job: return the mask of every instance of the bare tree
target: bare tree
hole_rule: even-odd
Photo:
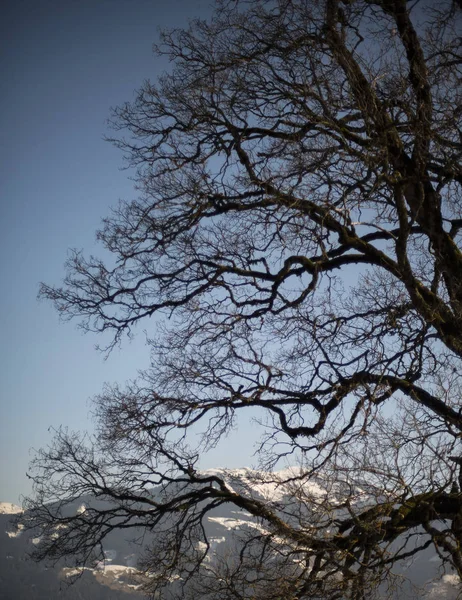
[[[104,223],[98,238],[114,257],[112,265],[74,252],[63,288],[43,286],[41,291],[65,318],[79,318],[84,330],[111,334],[108,350],[153,315],[159,315],[151,345],[152,367],[126,388],[110,387],[96,399],[97,435],[90,440],[60,431],[52,447],[39,453],[33,466],[36,494],[30,502],[31,524],[44,530],[37,557],[73,557],[80,564],[90,561],[102,540],[113,528],[142,528],[156,533],[152,552],[145,558],[149,593],[208,598],[360,599],[373,597],[382,581],[391,585],[395,565],[433,544],[443,563],[462,576],[462,497],[457,486],[462,429],[462,175],[461,12],[456,2],[415,0],[245,0],[219,3],[212,21],[194,21],[188,29],[165,32],[158,51],[171,59],[174,68],[154,84],[146,81],[134,102],[115,111],[116,142],[138,174],[139,199],[121,204]],[[269,472],[284,460],[299,460],[300,470],[279,483],[290,491],[283,502],[258,498],[249,487],[234,487],[225,476],[198,471],[198,456],[212,449],[233,426],[238,413],[253,415],[262,425],[258,454],[261,467]],[[212,554],[202,522],[213,509],[227,503],[249,512],[260,526],[254,535],[236,537],[232,558]],[[83,493],[111,500],[110,508],[90,507],[79,515],[65,516],[65,504]],[[311,493],[310,481],[323,481],[328,493],[317,497]]]

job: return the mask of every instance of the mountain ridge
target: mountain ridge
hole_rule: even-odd
[[[56,600],[60,598],[94,600],[126,600],[142,597],[142,573],[135,568],[142,554],[143,546],[131,543],[120,531],[111,533],[104,542],[104,559],[92,568],[76,569],[62,562],[53,567],[42,563],[34,563],[27,557],[33,547],[40,543],[40,536],[35,531],[25,531],[18,519],[22,512],[21,508],[11,503],[0,502],[0,600],[37,599]],[[197,476],[204,477],[215,475],[225,479],[227,485],[233,489],[245,490],[249,494],[269,502],[285,504],[290,501],[291,494],[302,485],[304,494],[319,499],[333,491],[321,487],[319,479],[304,477],[300,469],[292,466],[272,473],[245,468],[237,469],[216,468],[197,472]],[[402,566],[401,575],[408,578],[411,583],[408,587],[409,598],[424,598],[430,600],[453,600],[462,589],[459,579],[451,573],[444,574],[438,583],[432,583],[432,579],[438,575],[440,566],[435,550],[430,548]],[[258,522],[249,514],[231,505],[223,505],[205,517],[204,526],[213,552],[230,544],[233,536],[245,531],[258,530],[264,533],[264,524]],[[93,500],[87,497],[79,497],[65,508],[74,514],[85,511]],[[357,494],[360,501],[368,501],[359,487]],[[66,583],[75,580],[75,584],[67,588]],[[419,589],[415,596],[410,593],[412,589]]]

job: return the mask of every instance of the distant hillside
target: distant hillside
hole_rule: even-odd
[[[122,551],[117,559],[120,564],[113,566],[112,561],[116,556],[115,552],[109,555],[105,569],[82,572],[82,576],[72,585],[68,585],[69,577],[74,572],[59,565],[55,567],[33,561],[27,556],[34,544],[40,541],[30,532],[25,532],[12,525],[12,515],[4,512],[0,514],[0,600],[131,600],[144,597],[128,586],[135,584],[132,576],[133,570],[124,565],[127,561],[132,565],[136,562],[128,543],[124,543],[122,539],[118,540],[117,547],[126,547],[129,557]]]
[[[86,569],[81,572],[61,564],[54,567],[41,563],[36,563],[28,558],[28,554],[36,544],[41,542],[37,532],[26,532],[14,525],[12,519],[21,509],[9,503],[0,503],[0,600],[129,600],[142,599],[141,584],[141,574],[137,571],[136,566],[143,549],[141,545],[130,541],[124,532],[112,532],[104,542],[105,560],[94,569]],[[445,575],[442,581],[434,585],[429,582],[438,575],[440,560],[431,546],[426,551],[419,553],[415,559],[401,566],[401,575],[409,581],[404,587],[407,599],[446,600],[455,600],[461,591],[460,582],[454,575]],[[262,528],[249,515],[230,506],[223,506],[206,518],[205,527],[212,550],[224,549],[230,541],[231,535]],[[221,475],[225,474],[230,484],[260,498],[275,499],[283,503],[290,500],[287,489],[272,478],[255,477],[255,472],[245,469],[231,471],[217,470]],[[84,510],[86,505],[93,503],[92,498],[82,498],[66,507],[69,513]],[[310,483],[313,493],[324,493],[319,483]],[[82,575],[72,586],[67,583],[77,574]],[[145,537],[143,542],[148,543],[149,538]],[[397,594],[400,600],[404,596]]]

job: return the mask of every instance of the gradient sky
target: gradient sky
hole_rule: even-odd
[[[104,382],[122,382],[136,375],[138,369],[148,366],[149,357],[142,334],[106,359],[94,349],[98,337],[82,334],[73,323],[61,323],[51,304],[36,301],[39,281],[58,285],[64,274],[63,266],[68,248],[79,248],[98,254],[94,233],[101,219],[120,198],[131,198],[135,193],[119,151],[103,140],[110,108],[133,98],[134,92],[145,78],[155,79],[169,64],[152,55],[152,44],[158,37],[158,28],[183,26],[194,16],[207,17],[211,11],[211,0],[7,0],[0,27],[0,88],[2,144],[0,150],[0,267],[2,284],[0,318],[0,501],[20,502],[20,496],[32,490],[25,474],[33,450],[44,446],[52,439],[48,428],[66,425],[75,430],[91,430],[89,398],[100,391]],[[249,430],[245,422],[202,466],[238,466],[252,464]]]

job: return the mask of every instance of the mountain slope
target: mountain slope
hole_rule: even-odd
[[[0,600],[57,600],[64,597],[70,600],[127,600],[143,597],[140,588],[143,579],[135,567],[150,539],[138,532],[131,537],[141,539],[138,543],[131,542],[126,533],[119,531],[112,532],[104,541],[105,558],[93,569],[75,570],[60,563],[54,567],[31,561],[27,555],[41,541],[37,532],[24,530],[11,520],[21,512],[20,508],[8,503],[0,503]],[[282,508],[290,506],[297,486],[304,486],[303,492],[312,498],[321,500],[327,494],[335,494],[335,489],[327,489],[318,481],[299,481],[297,469],[288,469],[272,474],[245,469],[228,470],[222,469],[210,469],[202,474],[216,474],[224,477],[231,488],[267,502],[277,502]],[[438,583],[431,583],[440,573],[440,560],[432,546],[404,564],[400,564],[395,574],[407,581],[399,594],[406,593],[407,598],[420,598],[454,600],[462,589],[458,577],[447,573]],[[207,516],[204,525],[211,552],[224,557],[226,549],[232,546],[234,538],[264,532],[264,524],[256,522],[249,514],[230,505],[223,505]],[[93,498],[79,498],[65,507],[69,514],[85,511],[86,507],[96,503]],[[358,496],[361,502],[367,503],[367,498],[358,490]],[[67,583],[77,577],[75,584],[69,587]]]

